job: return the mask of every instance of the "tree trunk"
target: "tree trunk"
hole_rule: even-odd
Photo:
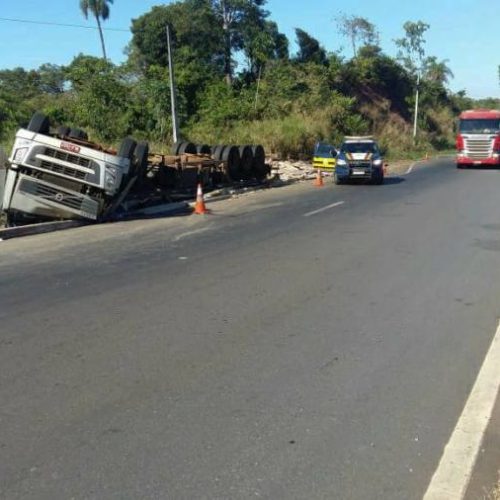
[[[104,60],[107,60],[107,57],[106,52],[104,39],[101,25],[99,16],[97,15],[95,15],[98,27],[101,43],[103,55]]]
[[[222,5],[223,30],[224,34],[224,69],[225,81],[229,87],[232,83],[231,52],[231,41],[230,24],[229,15],[225,2]]]
[[[231,57],[230,36],[227,32],[225,39],[224,63],[224,67],[225,81],[229,87],[232,83],[232,78]]]

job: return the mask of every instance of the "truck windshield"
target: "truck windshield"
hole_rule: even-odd
[[[366,142],[364,143],[344,143],[341,148],[342,152],[353,153],[378,153],[378,149],[375,143],[370,143]]]
[[[459,129],[461,133],[495,133],[500,131],[500,119],[465,119],[460,121]]]

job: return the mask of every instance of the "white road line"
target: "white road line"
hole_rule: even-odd
[[[405,173],[405,175],[410,174],[415,166],[416,166],[416,162],[411,165],[410,166]]]
[[[499,389],[500,383],[500,322],[495,335],[465,406],[454,430],[445,448],[441,459],[424,496],[424,500],[462,500],[470,480],[483,437],[490,419]]]
[[[344,204],[344,201],[340,201],[323,207],[319,209],[303,214],[304,217],[308,217],[324,211],[341,205]]]
[[[177,242],[184,238],[189,236],[207,231],[213,228],[213,224],[210,225],[197,229],[182,233],[174,237],[172,241]]]

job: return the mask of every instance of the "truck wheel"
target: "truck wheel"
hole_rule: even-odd
[[[196,154],[197,150],[196,149],[196,145],[192,143],[188,142],[183,142],[185,143],[182,143],[179,149],[178,154]]]
[[[50,132],[50,122],[47,116],[37,111],[32,117],[27,127],[28,130],[37,133],[48,135]]]
[[[66,126],[59,126],[57,130],[57,135],[60,137],[65,137],[69,136],[70,130],[70,128]]]
[[[340,185],[344,184],[344,181],[339,177],[337,173],[334,173],[334,184],[336,185]]]
[[[131,161],[133,158],[135,149],[137,145],[136,141],[134,139],[130,137],[126,137],[121,143],[119,148],[118,151],[117,156],[130,159]]]
[[[176,141],[172,146],[171,151],[172,155],[177,156],[180,147],[183,143],[183,141]]]
[[[69,134],[67,135],[71,138],[79,140],[86,141],[88,140],[88,135],[84,130],[77,128],[71,128]]]
[[[198,145],[197,144],[196,149],[197,154],[204,155],[210,155],[211,153],[211,147],[208,145]]]
[[[136,163],[135,172],[139,178],[144,178],[147,172],[149,149],[149,144],[145,141],[140,141],[135,148],[134,153],[135,165]]]
[[[212,149],[213,153],[213,156],[216,161],[221,161],[222,159],[222,155],[223,151],[226,146],[224,145],[217,145]]]
[[[239,147],[240,159],[241,164],[240,167],[242,172],[242,176],[246,179],[250,179],[252,176],[252,168],[254,160],[253,152],[252,151],[252,147],[248,145],[244,145]]]
[[[268,169],[265,164],[265,151],[262,145],[255,145],[257,146],[252,146],[253,160],[252,170],[252,174],[258,181],[262,181],[266,177],[268,173]]]
[[[456,166],[457,169],[462,169],[466,167],[464,166],[466,165],[457,163]]]
[[[221,160],[226,163],[226,173],[231,180],[241,180],[240,160],[239,147],[232,145],[226,147],[223,151]]]

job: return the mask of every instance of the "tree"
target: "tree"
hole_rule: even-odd
[[[419,91],[420,80],[424,64],[425,51],[424,47],[425,43],[424,33],[429,29],[430,25],[421,21],[414,22],[408,21],[403,26],[405,33],[405,37],[395,40],[396,44],[399,48],[398,58],[401,59],[409,72],[416,75],[415,105],[413,135],[415,140],[417,131],[418,111]]]
[[[422,71],[425,54],[424,46],[426,42],[424,36],[425,32],[430,28],[430,25],[421,21],[414,22],[408,21],[402,26],[405,32],[405,37],[395,40],[396,45],[399,49],[398,53],[398,57],[403,63],[409,72],[414,74]]]
[[[260,74],[264,65],[269,61],[288,60],[289,56],[289,52],[288,48],[289,44],[286,35],[279,32],[276,22],[265,20],[262,26],[248,24],[243,31],[243,40],[244,50],[247,60],[248,72],[254,80]]]
[[[268,13],[263,10],[264,0],[211,0],[212,8],[214,13],[217,18],[223,33],[223,48],[224,74],[227,84],[230,85],[232,81],[233,71],[233,62],[232,57],[233,51],[244,49],[244,39],[242,35],[243,29],[246,24],[250,22],[254,25],[262,25]]]
[[[169,25],[174,49],[174,65],[177,69],[185,63],[184,57],[196,59],[205,72],[210,67],[210,73],[223,74],[223,55],[222,32],[213,11],[209,0],[184,0],[165,5],[154,6],[150,11],[136,19],[132,19],[132,40],[128,50],[129,54],[129,61],[138,69],[145,71],[149,65],[159,65],[168,68],[166,26]]]
[[[299,28],[295,28],[295,32],[297,37],[297,42],[299,49],[295,59],[299,62],[312,62],[323,65],[327,64],[326,50],[321,47],[318,41],[303,30]]]
[[[60,94],[64,91],[65,77],[65,68],[54,64],[47,63],[42,65],[38,68],[39,80],[39,87],[42,92],[49,94]]]
[[[125,135],[129,132],[129,87],[122,77],[118,68],[105,59],[79,54],[67,68],[67,77],[71,87],[71,92],[75,98],[72,105],[74,121],[81,126],[88,128],[98,137],[106,141],[111,141]]]
[[[449,83],[449,80],[455,76],[447,64],[448,60],[438,61],[436,56],[430,56],[424,60],[423,64],[424,78],[429,81],[440,85],[444,86]]]
[[[100,38],[103,54],[103,58],[107,60],[104,38],[101,24],[101,20],[108,20],[110,12],[109,4],[113,4],[113,0],[80,0],[80,9],[87,20],[90,12],[96,19],[97,24],[99,32]]]
[[[354,57],[357,57],[357,46],[360,42],[366,45],[378,45],[379,41],[379,35],[374,25],[365,18],[357,16],[351,16],[341,15],[337,20],[338,29],[342,35],[350,39]]]

